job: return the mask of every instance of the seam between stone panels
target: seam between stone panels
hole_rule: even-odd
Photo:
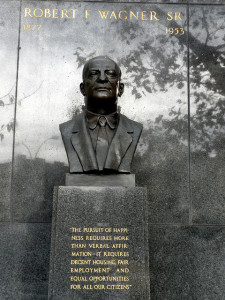
[[[190,50],[189,45],[190,21],[189,6],[189,2],[187,5],[187,87],[188,107],[188,190],[189,210],[189,223],[191,226],[193,221],[192,212],[192,206],[191,187],[191,131],[191,123],[190,116],[191,118],[190,111]]]
[[[189,6],[224,6],[225,2],[223,3],[196,3],[188,2]]]
[[[14,222],[13,225],[43,225],[50,226],[51,228],[51,223],[49,222]],[[0,221],[0,225],[12,225],[12,223],[8,221]]]
[[[10,198],[10,223],[14,223],[13,210],[12,191],[13,180],[14,170],[14,163],[15,147],[15,143],[16,125],[17,107],[18,86],[19,67],[20,46],[20,41],[21,23],[22,4],[22,0],[20,0],[19,15],[19,28],[18,37],[17,56],[17,62],[16,81],[15,99],[14,116],[13,137],[13,141],[12,160],[11,179]]]
[[[109,4],[107,3],[114,4],[118,4],[122,3],[127,4],[144,4],[163,5],[169,5],[167,4],[174,5],[184,5],[188,4],[196,6],[197,5],[211,6],[220,5],[220,6],[225,4],[223,3],[193,3],[188,1],[188,0],[185,2],[169,2],[171,1],[165,2],[160,2],[154,1],[150,2],[146,1],[131,1],[127,2],[126,0],[122,1],[104,1],[98,0],[94,1],[76,0],[61,0],[61,3],[65,2],[84,3],[96,3]],[[46,2],[46,0],[39,0],[39,2]],[[49,2],[55,2],[55,0],[49,0]],[[36,0],[30,1],[33,2],[38,1]],[[10,1],[14,1],[16,0],[12,0]],[[24,0],[21,1],[24,2]]]
[[[199,227],[208,227],[225,228],[225,224],[191,224],[193,225],[185,224],[180,224],[182,223],[178,224],[168,223],[168,224],[166,223],[162,224],[164,223],[159,224],[161,223],[150,223],[149,222],[148,227],[186,227],[190,228]]]
[[[14,224],[20,225],[23,224],[43,224],[50,225],[53,223],[49,222],[42,222],[36,221],[32,222],[28,221],[20,222],[14,221]],[[2,223],[4,223],[3,221]]]
[[[149,228],[151,226],[157,226],[155,227],[160,226],[158,227],[163,226],[182,227],[189,227],[193,226],[188,224],[188,223],[148,223]]]

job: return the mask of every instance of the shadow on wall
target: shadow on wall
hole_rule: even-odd
[[[44,160],[39,158],[33,159],[28,159],[24,156],[17,156],[14,165],[14,173],[12,185],[12,200],[14,217],[15,221],[26,222],[51,222],[53,192],[53,186],[64,185],[65,175],[68,171],[68,168],[64,164],[59,162],[49,163]]]

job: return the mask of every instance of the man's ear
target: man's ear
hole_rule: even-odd
[[[80,90],[83,96],[85,96],[85,91],[84,84],[83,81],[80,85]]]
[[[124,91],[124,84],[123,83],[119,83],[118,92],[118,96],[121,97]]]

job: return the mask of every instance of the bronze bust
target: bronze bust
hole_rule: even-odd
[[[118,65],[107,56],[99,56],[89,60],[84,66],[83,71],[83,81],[80,85],[80,89],[85,98],[85,107],[84,111],[71,120],[60,125],[60,129],[67,154],[71,173],[129,173],[132,160],[142,129],[141,124],[129,119],[117,111],[117,97],[121,97],[124,89],[124,85],[121,81],[121,71]]]

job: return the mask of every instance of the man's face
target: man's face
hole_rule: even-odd
[[[91,60],[86,69],[84,75],[83,89],[84,93],[87,98],[87,100],[96,99],[108,100],[112,100],[116,101],[117,97],[117,89],[120,73],[119,67],[116,65],[117,64],[110,59],[103,57]]]

